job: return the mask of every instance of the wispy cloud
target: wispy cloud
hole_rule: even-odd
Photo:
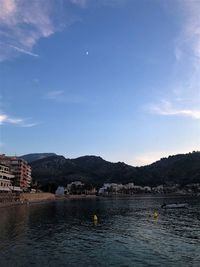
[[[12,117],[6,114],[2,113],[0,115],[0,125],[7,124],[9,124],[22,127],[33,127],[37,125],[37,123],[31,123],[27,122],[27,120],[20,118]]]
[[[10,47],[21,53],[23,53],[34,57],[38,57],[40,55],[31,52],[29,51],[25,51],[27,50],[11,45],[10,46]]]
[[[200,1],[186,0],[177,0],[181,14],[182,21],[181,26],[181,30],[176,40],[174,50],[175,55],[176,59],[176,74],[179,78],[181,75],[181,82],[179,79],[179,87],[181,87],[181,90],[179,90],[179,94],[193,95],[193,97],[197,96],[199,99],[200,95],[200,15],[199,17],[200,11]]]
[[[31,128],[36,126],[40,123],[30,123],[23,121],[23,123],[19,126],[26,128]]]
[[[92,0],[70,0],[71,3],[77,5],[79,7],[84,8],[88,7],[92,5],[93,6],[99,7],[100,6],[104,6],[115,7],[113,8],[118,7],[126,3],[127,0],[94,0],[96,1]]]
[[[17,55],[19,53],[24,53],[31,56],[39,56],[31,51],[32,49],[39,39],[51,36],[54,33],[59,30],[59,17],[56,10],[60,10],[59,7],[63,2],[60,0],[56,1],[46,0],[35,1],[17,0],[0,0],[0,36],[1,40],[0,45],[0,61],[3,61]]]
[[[71,3],[83,8],[86,7],[89,2],[89,0],[70,0],[71,2]]]
[[[193,119],[200,119],[200,15],[200,1],[186,0],[175,0],[173,5],[178,7],[175,12],[181,23],[174,45],[174,53],[175,57],[174,66],[172,66],[174,73],[172,74],[170,83],[165,90],[167,93],[163,96],[164,100],[161,99],[148,106],[148,111],[164,116],[178,116],[187,117]],[[170,0],[170,10],[172,3]]]
[[[177,116],[190,117],[194,119],[200,119],[200,109],[192,109],[180,107],[178,107],[177,103],[172,103],[169,101],[163,100],[157,104],[152,104],[148,106],[148,110],[152,113],[153,113],[165,116]]]
[[[31,1],[25,0],[0,0],[0,62],[13,58],[22,53],[34,57],[38,57],[38,54],[33,52],[33,48],[40,39],[49,37],[58,31],[59,31],[65,27],[71,25],[77,19],[70,15],[70,6],[76,6],[79,8],[85,8],[91,5],[94,6],[110,5],[112,6],[117,5],[125,0],[70,0],[66,1],[60,0],[35,0]]]
[[[196,57],[196,59],[200,60],[200,19],[199,15],[200,11],[200,1],[184,0],[178,1],[183,15],[184,21],[183,28],[182,26],[182,31],[179,36],[177,40],[177,44],[176,48],[178,52],[178,54],[177,58],[180,59],[185,56],[194,57]]]
[[[62,90],[56,90],[52,91],[49,91],[46,96],[47,99],[59,101],[63,99],[64,91]]]
[[[50,99],[48,100],[54,101],[60,103],[65,103],[78,104],[86,102],[85,98],[82,96],[78,94],[67,92],[66,92],[63,90],[53,90],[55,91],[50,91],[46,94],[45,99]]]

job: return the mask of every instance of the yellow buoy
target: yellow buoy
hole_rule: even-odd
[[[94,221],[97,221],[98,219],[97,215],[94,215],[93,218]]]
[[[95,226],[98,224],[98,219],[97,215],[94,215],[93,218],[93,222]]]
[[[158,212],[155,211],[153,215],[155,220],[156,219],[158,218]]]

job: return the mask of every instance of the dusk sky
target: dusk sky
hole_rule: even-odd
[[[0,0],[0,151],[9,155],[19,155],[36,152],[54,152],[70,158],[86,155],[96,155],[113,162],[123,161],[132,165],[145,165],[166,156],[200,149],[200,0],[66,0]]]

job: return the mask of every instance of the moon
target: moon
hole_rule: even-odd
[[[90,52],[86,51],[86,55],[89,55],[89,53]]]

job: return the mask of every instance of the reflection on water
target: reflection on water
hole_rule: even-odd
[[[19,206],[1,209],[0,224],[0,266],[100,266],[200,266],[200,205],[198,200],[189,199],[190,209],[164,210],[159,209],[164,199],[146,198],[106,198],[104,199],[98,199],[72,200],[43,204],[38,204],[27,206]],[[98,221],[94,223],[94,214],[98,216]],[[158,211],[158,217],[154,216],[155,211]],[[169,201],[173,202],[173,198]]]

